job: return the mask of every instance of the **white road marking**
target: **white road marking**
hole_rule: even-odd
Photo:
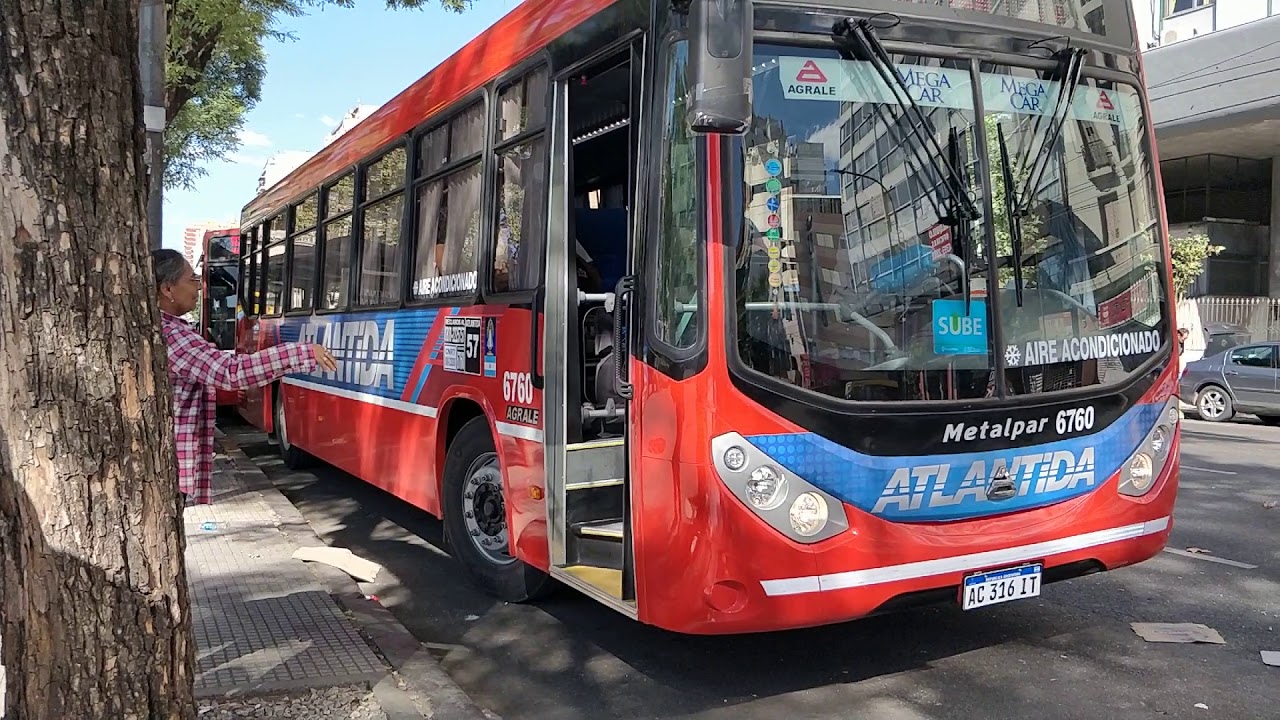
[[[1245,569],[1255,569],[1259,566],[1255,565],[1199,553],[1192,553],[1184,550],[1173,548],[1164,548],[1165,552],[1195,559],[1208,561]]]
[[[1182,464],[1184,465],[1179,466],[1183,469],[1201,472],[1205,472],[1214,474],[1231,475],[1237,475],[1238,473],[1234,471],[1228,471],[1205,468]]]

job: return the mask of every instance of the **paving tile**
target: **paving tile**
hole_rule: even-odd
[[[230,461],[221,454],[215,460],[215,491],[212,505],[187,507],[184,518],[194,637],[197,645],[196,694],[205,695],[272,687],[324,687],[359,680],[378,680],[388,671],[304,563],[291,557],[295,547],[278,529],[280,522],[258,492],[247,489]]]

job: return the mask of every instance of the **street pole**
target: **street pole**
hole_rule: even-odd
[[[164,0],[142,0],[139,18],[139,57],[144,123],[146,131],[146,147],[148,179],[147,224],[151,250],[158,249],[162,246],[163,175],[163,133],[166,123],[165,100],[165,65],[167,56],[166,11]]]

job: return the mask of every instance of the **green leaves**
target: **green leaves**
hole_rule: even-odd
[[[991,169],[992,195],[992,220],[995,236],[997,257],[992,260],[993,267],[998,267],[998,284],[1002,285],[1013,278],[1012,258],[1012,240],[1009,215],[1006,205],[1006,194],[1010,192],[1016,193],[1026,181],[1030,169],[1018,163],[1021,158],[1015,146],[1010,130],[1006,128],[1006,139],[1013,169],[1014,182],[1018,187],[1012,189],[1006,188],[1002,172],[998,140],[998,128],[1001,121],[1010,119],[1007,115],[989,114],[984,117],[988,154],[988,165]],[[1033,214],[1022,219],[1022,234],[1025,242],[1031,246],[1040,238],[1044,230],[1041,218]]]
[[[443,8],[450,11],[460,13],[470,8],[473,4],[472,0],[387,0],[387,7],[390,9],[417,9],[438,3]]]
[[[1175,297],[1182,298],[1203,271],[1208,258],[1223,251],[1223,246],[1211,245],[1208,236],[1203,234],[1196,234],[1190,236],[1170,239],[1172,260],[1173,280]]]
[[[280,41],[297,39],[281,25],[283,20],[326,6],[353,8],[356,0],[166,0],[168,43],[165,102],[168,124],[165,133],[165,188],[190,187],[205,174],[204,164],[224,158],[239,148],[237,134],[243,127],[245,114],[259,102],[266,71],[266,57],[263,45],[266,40]],[[473,0],[383,0],[388,9],[418,9],[438,5],[451,12],[462,12],[471,7]]]

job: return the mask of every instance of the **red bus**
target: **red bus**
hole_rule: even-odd
[[[215,343],[219,349],[233,353],[236,348],[236,321],[238,304],[240,233],[238,228],[207,230],[202,238],[202,252],[200,262],[203,286],[200,313],[200,331],[205,338]],[[217,405],[222,406],[236,406],[239,401],[238,393],[221,390],[217,391]]]
[[[746,0],[616,3],[609,0],[528,0],[243,209],[248,308],[239,335],[243,352],[294,339],[326,344],[341,362],[337,372],[294,376],[246,397],[239,412],[275,436],[285,463],[328,462],[443,519],[449,551],[479,586],[505,601],[527,601],[565,584],[638,621],[685,633],[744,633],[837,622],[916,603],[953,602],[968,610],[1040,595],[1044,584],[1145,561],[1167,543],[1177,487],[1179,427],[1167,232],[1133,14],[1127,0],[1033,0],[1017,3],[831,0],[807,6]]]

